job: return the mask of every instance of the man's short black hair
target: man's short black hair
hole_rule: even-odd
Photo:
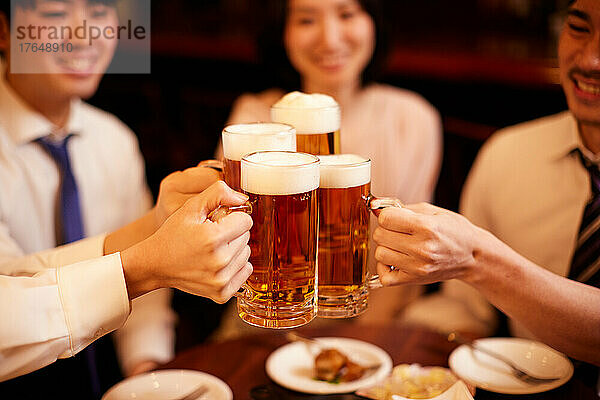
[[[14,11],[11,6],[14,2],[15,6],[20,7],[27,9],[32,9],[36,7],[38,0],[0,0],[0,14],[4,14],[8,21],[9,25],[12,18],[12,11]],[[94,3],[100,3],[105,4],[111,6],[115,6],[118,0],[88,0],[89,2]],[[4,58],[5,55],[3,51],[0,51],[0,59]]]
[[[12,15],[11,14],[11,5],[13,2],[17,6],[27,9],[35,8],[38,0],[0,0],[0,13],[3,13],[7,18],[10,23]],[[100,3],[112,6],[116,4],[118,0],[87,0],[90,2],[96,3]]]
[[[10,5],[10,0],[3,0],[5,1],[0,1],[0,13],[4,14],[7,18],[9,21],[11,16],[10,13],[11,8]]]
[[[17,6],[24,8],[35,8],[37,0],[1,0],[2,5],[0,5],[0,12],[4,13],[7,18],[10,22],[12,16],[11,13],[12,9],[11,6],[13,3]]]

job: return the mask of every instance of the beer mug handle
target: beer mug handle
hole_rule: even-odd
[[[246,284],[244,283],[233,295],[234,297],[239,298],[243,298],[247,297],[247,287],[245,286]]]
[[[397,207],[402,208],[403,204],[400,200],[396,198],[386,197],[376,197],[370,194],[367,200],[367,205],[370,211],[372,211],[377,217],[379,214],[379,212],[385,208],[392,207]]]
[[[205,168],[209,168],[214,170],[222,174],[224,170],[223,163],[222,161],[210,159],[211,160],[204,160],[200,162],[197,166],[198,167]]]
[[[378,274],[370,274],[368,277],[367,285],[369,289],[369,290],[378,289],[383,287],[383,285]]]
[[[244,212],[250,215],[252,212],[252,205],[248,200],[245,203],[239,206],[225,206],[221,205],[214,210],[208,215],[207,219],[213,222],[217,222],[226,216],[234,212]],[[242,285],[234,295],[236,297],[245,297],[246,293],[246,287]]]
[[[227,206],[221,205],[214,210],[209,213],[207,219],[213,222],[217,222],[226,216],[234,212],[244,212],[250,215],[252,212],[252,205],[248,200],[244,204],[237,206]]]
[[[403,208],[403,203],[399,200],[395,198],[387,197],[378,198],[372,195],[368,196],[367,203],[369,210],[373,212],[377,217],[382,209],[390,207],[396,207]],[[378,274],[370,274],[368,278],[368,289],[375,289],[382,288],[383,285]],[[393,266],[389,266],[390,270],[394,270],[396,268]]]

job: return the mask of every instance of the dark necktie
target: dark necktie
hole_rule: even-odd
[[[40,144],[55,161],[60,171],[59,220],[60,221],[58,229],[59,237],[57,240],[58,244],[65,244],[79,240],[84,238],[84,230],[78,191],[77,184],[72,169],[67,147],[69,141],[74,135],[68,135],[62,141],[56,142],[52,141],[47,138],[41,138],[37,140]],[[95,350],[92,344],[81,352],[85,360],[89,370],[91,387],[95,398],[99,398],[101,394],[100,381],[96,364]]]
[[[594,286],[600,287],[600,171],[598,166],[592,163],[578,150],[578,154],[582,163],[588,171],[590,177],[592,197],[585,207],[579,231],[578,238],[569,273],[569,278]],[[599,368],[593,365],[579,361],[574,361],[575,369],[575,374],[583,381],[585,385],[596,389],[600,389],[600,383]]]
[[[597,165],[591,163],[579,152],[580,157],[583,164],[588,171],[590,176],[592,197],[585,208],[579,231],[578,239],[572,260],[569,278],[595,286],[600,288],[600,171]]]

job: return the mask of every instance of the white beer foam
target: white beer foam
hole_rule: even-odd
[[[371,178],[371,164],[370,160],[354,154],[340,154],[336,155],[323,155],[318,157],[321,161],[320,172],[320,188],[344,188],[360,186],[370,182]]]
[[[327,133],[336,131],[340,129],[341,119],[340,110],[336,101],[330,96],[322,94],[307,94],[295,91],[285,95],[276,103],[271,108],[271,118],[273,122],[285,123],[293,126],[297,129],[297,134],[304,134]]]
[[[224,157],[230,160],[236,161],[240,161],[244,155],[259,151],[268,151],[272,150],[287,151],[296,151],[296,144],[295,129],[285,124],[273,123],[249,123],[247,124],[237,124],[227,126],[223,132],[222,136]]]
[[[304,153],[286,152],[261,152],[247,155],[241,162],[241,188],[245,191],[255,194],[270,195],[279,195],[305,193],[317,189],[319,185],[319,162],[313,156]]]

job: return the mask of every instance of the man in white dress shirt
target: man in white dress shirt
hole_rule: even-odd
[[[143,163],[135,135],[118,119],[81,101],[93,94],[112,57],[116,41],[98,39],[91,47],[73,40],[75,51],[68,54],[34,55],[34,59],[47,74],[19,74],[11,72],[7,3],[0,10],[0,49],[4,54],[6,69],[2,67],[0,81],[0,275],[31,277],[36,279],[0,279],[2,290],[2,332],[0,336],[0,381],[12,378],[76,353],[93,340],[123,323],[123,312],[129,313],[129,304],[123,304],[123,272],[113,266],[121,266],[121,259],[111,259],[113,276],[104,280],[91,271],[101,267],[108,271],[97,271],[101,275],[111,270],[106,261],[94,261],[88,268],[73,270],[77,278],[66,278],[61,286],[60,275],[47,269],[70,270],[59,267],[123,250],[154,231],[150,229],[138,236],[140,226],[159,225],[168,215],[157,216],[160,207],[147,214],[153,204],[145,180]],[[168,288],[150,292],[132,302],[131,314],[124,325],[115,335],[117,353],[122,370],[129,375],[149,370],[173,357],[175,316],[169,307],[170,295]],[[12,23],[27,26],[31,23],[52,26],[58,19],[74,25],[83,14],[98,25],[117,21],[114,1],[24,1],[18,1],[12,15]],[[67,148],[80,202],[84,235],[92,238],[39,254],[61,243],[58,205],[62,170],[37,140],[44,137],[53,142],[63,140],[70,135]],[[54,375],[51,368],[38,371],[38,377],[53,381],[62,396],[85,396],[75,376],[68,386],[62,382],[63,370],[59,361]],[[89,310],[84,326],[76,326],[67,297],[75,284],[87,289],[86,298],[71,297]],[[0,385],[0,398],[19,385],[26,385],[30,395],[37,389],[48,395],[54,393],[52,388],[26,376]],[[200,191],[217,178],[216,173],[204,170],[187,174],[200,179],[190,193]],[[141,223],[123,230],[120,235],[104,235],[139,218],[156,224]],[[108,285],[90,288],[76,280],[85,277]],[[190,195],[172,196],[179,202]],[[79,344],[73,343],[78,335],[84,337]],[[91,339],[89,330],[98,326]],[[78,389],[71,393],[64,391],[69,387]],[[13,303],[3,301],[13,295]],[[104,389],[113,382],[102,382]],[[91,302],[93,294],[98,300]]]
[[[456,330],[488,335],[494,331],[495,315],[489,301],[509,316],[512,333],[517,336],[534,337],[577,359],[600,365],[600,176],[600,3],[596,0],[578,0],[570,2],[558,49],[561,81],[570,111],[504,129],[496,134],[482,147],[463,191],[461,210],[471,223],[456,214],[428,205],[415,205],[403,210],[384,210],[380,216],[381,230],[375,232],[380,273],[387,284],[414,282],[424,283],[457,278],[444,284],[441,292],[416,302],[407,309],[404,319],[447,331]],[[389,271],[384,264],[399,266],[397,271]]]

